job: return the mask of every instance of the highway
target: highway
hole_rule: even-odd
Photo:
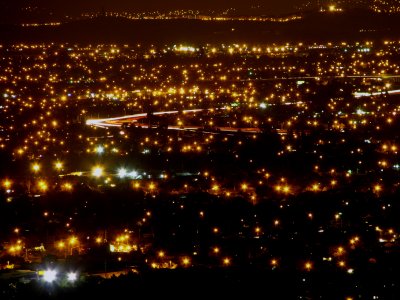
[[[400,90],[387,90],[389,91],[372,92],[374,93],[366,92],[358,92],[354,93],[355,98],[369,97],[374,96],[385,95],[386,93],[390,95],[395,95],[400,94]]]
[[[104,128],[111,127],[121,127],[123,124],[128,123],[135,123],[142,119],[144,119],[148,117],[148,113],[140,113],[138,114],[130,115],[118,117],[99,119],[90,119],[86,121],[86,125]],[[177,114],[181,111],[172,111],[156,112],[151,115],[158,116],[174,114]],[[194,113],[202,111],[205,111],[202,109],[194,109],[190,110],[185,110],[181,112],[183,113]]]
[[[102,128],[116,127],[120,127],[124,124],[135,124],[135,126],[142,128],[148,128],[148,124],[138,123],[139,120],[144,119],[148,117],[148,113],[138,113],[140,114],[129,115],[117,117],[110,118],[96,119],[90,119],[86,121],[86,125]],[[216,131],[232,133],[236,132],[253,133],[261,133],[261,129],[254,127],[239,128],[233,127],[213,127],[212,130],[214,132]],[[193,131],[210,131],[201,126],[193,126],[187,125],[181,126],[169,125],[167,129],[170,130]],[[155,116],[161,116],[165,115],[178,114],[181,111],[174,111],[170,111],[156,112],[152,114]],[[191,110],[186,110],[182,111],[183,114],[194,113],[205,111],[204,109],[193,109]],[[215,109],[207,109],[210,111],[217,110]],[[281,130],[277,133],[284,134]],[[222,110],[223,108],[218,109]]]

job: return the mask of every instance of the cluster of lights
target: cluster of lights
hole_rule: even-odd
[[[131,251],[135,251],[139,248],[138,247],[136,244],[132,244],[130,241],[130,235],[125,233],[117,237],[114,242],[110,244],[110,250],[111,252],[124,253],[130,253]]]
[[[59,272],[58,272],[54,269],[48,269],[41,272],[39,273],[42,275],[43,281],[45,281],[47,283],[52,283],[59,279]],[[69,272],[65,274],[65,277],[67,281],[72,283],[77,281],[79,277],[79,274],[76,272]]]
[[[396,128],[400,106],[384,99],[400,92],[387,81],[398,76],[400,65],[391,59],[400,43],[379,46],[369,42],[355,44],[320,44],[311,45],[295,44],[271,45],[267,47],[234,44],[219,46],[208,46],[203,49],[208,63],[194,62],[189,65],[180,62],[172,66],[154,65],[151,70],[134,59],[125,60],[123,65],[113,66],[115,58],[139,56],[148,59],[169,51],[175,52],[177,57],[195,57],[201,49],[186,45],[169,48],[148,47],[144,50],[130,52],[116,46],[79,48],[73,45],[67,52],[85,72],[85,76],[70,79],[68,86],[76,86],[75,90],[60,91],[54,83],[62,80],[58,74],[52,73],[44,88],[49,94],[49,102],[40,101],[41,115],[25,124],[26,132],[21,140],[15,141],[19,145],[13,153],[17,159],[34,161],[25,177],[35,179],[34,187],[44,193],[55,187],[68,191],[73,190],[73,183],[64,181],[65,176],[73,176],[76,181],[83,182],[89,177],[98,178],[87,182],[100,186],[125,185],[129,179],[132,188],[149,191],[154,198],[169,177],[174,178],[174,174],[163,174],[151,182],[144,179],[137,171],[116,165],[108,173],[109,157],[127,157],[133,135],[124,128],[127,124],[138,127],[143,131],[151,125],[146,124],[147,113],[143,113],[145,100],[151,99],[156,116],[170,120],[172,125],[168,129],[179,130],[179,138],[168,133],[163,138],[156,129],[146,136],[138,138],[137,145],[143,155],[160,151],[199,156],[212,151],[213,143],[232,143],[232,157],[241,162],[240,148],[260,138],[260,124],[273,129],[283,146],[276,155],[283,158],[296,154],[302,144],[302,134],[332,132],[344,136],[340,142],[324,135],[311,146],[310,154],[318,161],[309,167],[313,176],[306,182],[300,178],[282,178],[279,171],[263,169],[249,158],[248,164],[252,174],[243,178],[216,175],[210,170],[196,170],[195,177],[204,177],[197,182],[206,182],[200,187],[215,195],[229,197],[239,195],[255,202],[264,195],[264,187],[268,188],[273,196],[280,197],[279,210],[283,211],[292,204],[291,197],[304,192],[320,193],[349,186],[368,162],[361,156],[370,149],[374,151],[372,164],[365,168],[367,173],[371,170],[377,175],[361,187],[376,200],[388,193],[396,184],[388,183],[386,173],[399,169],[398,146],[392,137],[383,141],[373,136],[361,145],[348,150],[359,168],[344,166],[333,170],[322,149],[334,144],[347,144],[350,139],[341,133],[358,133],[361,128],[372,128],[376,133],[385,128]],[[323,109],[332,122],[325,122],[319,111],[311,112],[313,103],[307,99],[317,91],[313,84],[318,84],[326,78],[361,78],[362,82],[358,91],[352,91],[354,98],[340,95],[327,100]],[[89,127],[65,137],[55,137],[60,126],[68,126],[67,121],[53,118],[52,114],[69,105],[82,108],[79,118],[87,120]],[[352,274],[354,270],[347,255],[361,243],[361,238],[354,236],[335,247],[324,260]],[[54,145],[67,151],[104,162],[89,171],[64,174],[65,165],[72,169],[72,164],[53,159],[60,153]],[[129,88],[113,83],[107,67],[99,78],[88,66],[96,57],[104,57],[115,70],[132,71]],[[87,101],[106,107],[116,104],[138,114],[104,119],[92,119],[88,107],[81,105]],[[15,87],[8,87],[3,96],[5,104],[4,110],[13,109],[29,110],[36,103],[32,99],[21,105],[22,97]],[[166,250],[156,253],[155,262],[150,262],[153,268],[173,268],[177,265],[188,267],[193,265],[192,258],[187,256],[174,260],[179,264],[173,264]],[[125,232],[109,244],[111,252],[130,253],[138,248]],[[254,67],[244,59],[232,66],[218,58],[226,55],[239,59],[246,57],[269,57],[271,62]],[[229,257],[222,246],[214,246],[209,254],[225,267],[235,265],[235,256]],[[63,255],[82,244],[77,238],[71,237],[56,244]],[[380,243],[397,241],[396,230],[376,227]],[[329,221],[338,228],[345,221],[346,211],[338,212],[334,210]],[[252,237],[260,239],[270,230],[255,223],[249,232]],[[270,222],[271,232],[284,228],[286,219],[277,214]],[[2,186],[9,194],[21,181],[16,178],[4,178]],[[8,147],[10,138],[15,129],[11,126],[0,133],[0,144]],[[298,54],[314,50],[319,55],[316,60],[305,63]],[[309,272],[319,268],[316,260],[301,262],[300,269]],[[101,87],[97,90],[79,90],[86,80],[97,82]],[[186,193],[200,186],[184,180],[178,193]],[[318,212],[306,210],[303,216],[307,223],[318,219]],[[286,263],[283,257],[265,261],[274,269]],[[223,227],[213,226],[207,229],[217,238],[225,234]],[[277,108],[289,108],[283,120],[276,118],[272,111]],[[59,274],[54,270],[48,270],[44,277],[46,282],[54,282]],[[257,81],[271,80],[271,89],[264,94]],[[18,243],[9,248],[10,252],[19,254],[24,247]],[[296,57],[299,65],[283,62],[281,57]],[[51,173],[42,162],[51,155],[52,163]],[[209,219],[205,209],[198,213],[199,220]],[[219,109],[201,109],[206,102],[211,102],[210,107],[221,105]],[[221,114],[226,123],[221,127],[215,127]],[[184,130],[198,131],[202,134],[180,134]],[[29,81],[38,80],[27,74],[19,75]],[[39,46],[40,53],[56,50]],[[76,281],[77,273],[71,273],[67,280]],[[8,70],[6,76],[0,77],[0,82],[8,82]],[[97,244],[106,243],[106,239],[96,238]],[[143,87],[150,80],[156,87]],[[150,216],[146,215],[139,223],[144,224]],[[68,139],[79,142],[61,144]],[[21,83],[17,76],[13,76],[17,85]],[[266,74],[272,78],[264,78],[257,74]],[[47,56],[37,54],[44,62]],[[207,128],[220,129],[209,133]],[[42,65],[31,68],[48,69]],[[191,126],[190,120],[195,122],[199,126]],[[44,216],[49,220],[51,215],[45,212]],[[298,129],[297,124],[302,124],[304,130]],[[72,62],[67,69],[76,67]],[[28,51],[21,45],[21,52]],[[242,134],[233,134],[240,129]],[[350,204],[343,202],[344,207]]]
[[[257,183],[257,185],[269,185],[279,194],[291,194],[309,190],[316,192],[322,192],[334,188],[339,188],[338,183],[338,172],[329,172],[335,179],[331,179],[328,183],[324,184],[320,182],[315,182],[310,185],[303,188],[299,186],[295,188],[287,183],[285,178],[280,178],[274,186],[271,173],[267,173],[262,179],[267,179],[267,183],[260,179]],[[118,168],[115,176],[121,179],[140,179],[143,177],[137,171],[124,168]],[[212,183],[210,191],[217,194],[224,194],[229,197],[233,193],[216,182],[215,177],[211,176],[210,178]],[[97,165],[92,168],[90,175],[96,178],[106,176],[106,172],[103,166]],[[254,193],[254,187],[256,184],[252,185],[247,182],[240,184],[240,190],[250,195],[256,196]],[[43,179],[38,179],[36,186],[39,191],[44,192],[48,191],[50,187],[49,182],[42,178]],[[10,194],[13,181],[9,179],[4,179],[2,185],[5,190]],[[61,190],[69,192],[73,190],[73,184],[65,181],[60,186]],[[383,184],[379,183],[379,184],[372,185],[371,190],[376,193],[380,193],[384,191]],[[389,148],[386,144],[381,147],[385,152],[391,151],[396,154],[397,152],[397,146],[393,145]],[[387,161],[381,160],[377,163],[382,169],[390,166]],[[156,182],[150,182],[147,186],[148,190],[152,191],[156,190]],[[32,171],[37,172],[41,169],[40,165],[36,163],[32,165]],[[133,182],[133,186],[136,190],[141,187],[139,181]],[[55,165],[58,169],[63,168],[63,164],[58,161]],[[344,173],[346,178],[351,177],[351,169]],[[83,172],[77,172],[69,174],[75,176],[82,176]],[[161,174],[160,179],[164,180],[169,177],[165,174]],[[111,182],[110,177],[107,177],[105,182]],[[208,178],[208,172],[204,172],[204,177]],[[185,189],[186,191],[190,188],[186,183]],[[395,170],[397,165],[392,165]]]
[[[263,22],[272,22],[283,23],[302,19],[301,14],[295,14],[281,17],[251,16],[228,16],[226,11],[211,14],[209,13],[191,10],[176,10],[163,13],[158,11],[150,12],[139,12],[135,13],[125,12],[115,12],[111,11],[88,13],[82,14],[82,18],[96,18],[103,16],[118,18],[122,18],[130,20],[140,20],[145,19],[150,20],[154,20],[162,19],[160,20],[183,19],[192,19],[204,21],[230,21]],[[26,26],[38,26],[45,25],[47,24],[23,24]],[[54,23],[55,25],[59,25],[58,23]]]
[[[138,173],[138,172],[134,170],[128,171],[128,170],[124,168],[120,168],[119,170],[118,168],[118,177],[122,179],[124,178],[137,179],[139,174]]]
[[[400,1],[398,0],[373,0],[370,5],[373,11],[380,13],[399,13],[400,11]]]

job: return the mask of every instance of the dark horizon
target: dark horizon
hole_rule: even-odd
[[[28,11],[47,10],[59,14],[78,14],[90,11],[90,12],[103,10],[114,11],[139,12],[148,11],[170,11],[184,9],[184,10],[217,11],[233,10],[238,14],[283,14],[295,12],[300,7],[306,7],[313,8],[317,7],[317,3],[329,5],[331,3],[339,1],[317,0],[308,1],[302,0],[287,0],[281,1],[275,0],[271,1],[265,0],[257,0],[243,1],[235,0],[231,1],[227,0],[221,0],[217,2],[211,0],[199,1],[189,0],[191,1],[175,0],[164,1],[162,0],[136,1],[120,0],[91,0],[81,1],[77,0],[63,1],[37,0],[19,0],[13,1],[1,0],[0,5],[3,9],[3,13],[11,14],[16,16],[28,8]]]

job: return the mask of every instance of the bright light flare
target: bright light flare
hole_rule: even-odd
[[[376,184],[373,189],[375,190],[373,191],[378,193],[382,191],[382,186],[378,184]]]
[[[101,154],[105,153],[104,152],[104,147],[102,146],[98,146],[96,149],[96,153]]]
[[[42,180],[38,182],[38,188],[43,192],[47,191],[48,187],[47,183],[44,181]]]
[[[46,270],[45,272],[44,270],[43,279],[44,281],[50,283],[56,280],[57,272],[54,270]]]
[[[97,178],[102,176],[104,172],[103,168],[99,166],[97,166],[93,168],[92,170],[92,174],[94,177],[98,177]]]
[[[67,182],[66,184],[65,182],[62,186],[62,190],[67,191],[71,191],[73,188],[72,184]]]
[[[32,169],[35,173],[36,172],[40,171],[41,166],[37,163],[35,163],[32,165]]]
[[[10,180],[7,179],[3,181],[3,186],[4,188],[9,189],[11,187],[12,183]]]
[[[190,263],[190,258],[186,257],[182,259],[182,261],[183,265],[188,266]]]
[[[136,179],[138,176],[138,172],[134,170],[130,172],[129,175],[132,179]]]
[[[79,240],[75,237],[71,237],[69,240],[69,244],[72,245],[76,244],[78,241]]]
[[[150,183],[149,186],[149,190],[153,191],[154,190],[156,189],[156,185],[154,183]]]
[[[62,170],[63,166],[63,163],[59,161],[55,162],[54,166],[56,170]]]
[[[305,270],[309,271],[312,270],[313,266],[314,265],[310,262],[306,262],[304,266]]]
[[[76,272],[69,272],[67,275],[67,280],[71,282],[73,282],[77,280],[78,276]]]
[[[118,177],[121,178],[125,178],[128,174],[127,170],[124,168],[120,168],[118,171]]]

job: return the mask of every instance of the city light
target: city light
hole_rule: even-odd
[[[138,176],[138,172],[133,170],[134,171],[132,171],[129,173],[129,177],[132,179],[136,179]]]
[[[225,266],[229,266],[231,263],[231,259],[227,257],[223,259],[223,263]]]
[[[46,282],[51,283],[55,281],[57,277],[57,271],[49,269],[50,270],[45,270],[43,276],[43,280]]]
[[[67,280],[70,282],[75,282],[77,280],[78,276],[79,275],[75,272],[70,272],[68,273],[67,274]]]
[[[32,165],[32,169],[35,173],[39,171],[40,171],[41,167],[39,164],[35,163]]]
[[[40,180],[38,183],[38,187],[40,190],[40,191],[44,192],[48,190],[48,185],[44,180]]]
[[[55,169],[59,171],[63,169],[63,163],[59,161],[57,161],[54,165]]]
[[[102,167],[98,166],[97,166],[93,168],[92,171],[92,176],[99,178],[99,177],[103,176],[104,171]]]
[[[182,259],[182,262],[184,266],[189,266],[191,262],[190,259],[191,258],[186,257]]]
[[[73,186],[71,183],[67,182],[65,182],[62,186],[62,190],[70,192],[71,190],[72,192]]]
[[[314,265],[310,262],[306,262],[304,266],[305,270],[308,271],[312,270],[313,266]]]
[[[104,152],[104,147],[103,146],[99,146],[96,148],[96,152],[99,154],[103,154]]]
[[[13,183],[9,180],[7,179],[3,181],[3,187],[6,189],[10,189],[12,184]]]
[[[379,193],[380,191],[381,193],[382,189],[381,185],[378,184],[373,187],[374,191],[375,192]]]
[[[127,170],[124,168],[120,168],[118,171],[118,177],[123,178],[125,178],[128,174]]]
[[[57,21],[39,20],[46,9],[34,6],[20,7],[21,17],[9,18],[21,34],[7,34],[7,42],[0,45],[0,151],[1,155],[0,202],[0,219],[3,226],[0,236],[0,268],[6,277],[22,277],[18,285],[4,285],[5,295],[18,295],[22,286],[31,279],[25,261],[50,269],[36,272],[42,282],[58,284],[43,286],[52,294],[62,296],[65,287],[78,293],[93,281],[94,300],[105,285],[131,280],[127,273],[145,274],[149,267],[154,275],[143,279],[144,286],[157,286],[172,270],[197,286],[207,282],[190,281],[194,273],[210,271],[210,281],[222,274],[226,282],[239,282],[251,292],[266,288],[256,284],[260,274],[276,275],[273,281],[283,278],[280,298],[286,299],[282,286],[295,286],[294,297],[381,298],[392,293],[397,283],[392,271],[400,239],[397,201],[400,188],[399,134],[400,122],[400,41],[394,30],[400,9],[399,0],[305,2],[295,13],[281,16],[264,16],[263,8],[254,6],[255,17],[234,6],[228,9],[131,12],[91,11],[61,17],[58,13],[46,17]],[[65,31],[90,25],[99,24],[117,33],[110,44],[65,33],[62,43],[51,40],[57,26]],[[132,29],[150,33],[143,42],[140,37],[130,44],[119,41],[118,25],[122,20]],[[176,37],[176,32],[168,29],[173,24],[186,28]],[[371,286],[374,272],[380,274],[379,282]],[[167,34],[159,42],[150,42],[159,34]],[[143,30],[154,22],[159,30]],[[27,31],[30,42],[21,41]],[[30,283],[20,291],[30,291]],[[37,35],[44,40],[35,42]]]

